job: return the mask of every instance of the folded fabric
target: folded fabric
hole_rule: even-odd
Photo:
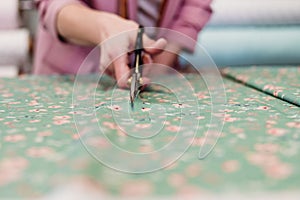
[[[3,0],[1,1],[0,2],[0,30],[3,29],[14,29],[18,27],[19,27],[19,1],[17,0]]]
[[[233,0],[214,0],[212,6],[214,13],[210,21],[209,25],[213,26],[218,25],[264,25],[269,24],[273,25],[282,24],[300,24],[300,1],[296,0]]]
[[[300,72],[300,67],[291,67],[279,68],[275,66],[273,67],[264,67],[260,67],[242,68],[227,68],[222,71],[225,76],[235,80],[263,92],[283,100],[296,105],[300,106],[300,80],[299,76]]]
[[[18,29],[14,30],[0,30],[0,65],[17,65],[17,66],[21,65],[26,61],[29,51],[29,31],[26,29]]]
[[[273,65],[274,64],[300,64],[300,27],[283,27],[242,27],[244,28],[232,27],[225,28],[219,27],[212,27],[204,29],[200,34],[198,39],[199,43],[209,54],[218,66],[246,65],[267,64]],[[195,55],[199,55],[197,51],[202,53],[204,49],[197,47]],[[184,54],[184,55],[193,57],[193,55]],[[197,59],[195,56],[193,59]]]

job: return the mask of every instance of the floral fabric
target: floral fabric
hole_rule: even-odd
[[[18,79],[0,79],[0,86],[0,128],[0,150],[0,198],[28,198],[41,197],[47,195],[56,189],[78,179],[85,177],[90,180],[95,187],[104,194],[120,197],[144,197],[189,195],[198,194],[221,194],[228,191],[238,191],[244,193],[255,191],[272,192],[276,191],[287,192],[299,191],[300,181],[300,110],[298,106],[279,99],[226,78],[223,79],[227,97],[227,102],[224,106],[224,125],[221,136],[211,154],[203,160],[198,159],[199,150],[203,142],[205,133],[211,117],[211,103],[210,95],[203,80],[199,80],[199,76],[187,75],[187,79],[194,87],[197,104],[193,109],[186,109],[184,114],[199,122],[197,132],[192,144],[182,157],[171,165],[156,172],[141,174],[131,174],[119,172],[103,165],[90,155],[80,141],[74,121],[74,108],[72,100],[74,77],[62,76],[41,77],[37,76],[29,76]],[[177,132],[181,134],[189,131],[194,124],[184,124],[183,128],[179,122],[182,116],[177,111],[190,103],[186,102],[177,102],[175,96],[163,90],[159,92],[147,91],[142,94],[146,104],[136,109],[144,110],[134,118],[143,122],[137,128],[141,132],[149,126],[143,113],[152,112],[157,117],[161,112],[150,105],[155,103],[164,106],[167,114],[162,114],[161,119],[167,122],[162,130],[162,135],[149,141],[140,143],[125,134],[117,128],[112,112],[118,117],[124,107],[120,102],[128,98],[129,92],[125,90],[116,89],[116,102],[112,103],[110,98],[112,90],[110,79],[104,79],[102,84],[98,86],[93,100],[95,104],[94,110],[100,127],[106,130],[107,139],[98,135],[92,135],[86,141],[92,147],[99,147],[108,151],[114,143],[122,148],[141,153],[158,149],[175,137]],[[293,88],[297,89],[296,68],[282,69],[262,69],[258,68],[249,70],[244,73],[249,81],[251,73],[258,72],[271,80],[271,73],[275,78],[274,87],[278,86],[286,94],[298,95],[297,91],[292,92]],[[241,70],[228,68],[225,74],[241,73]],[[87,81],[83,90],[94,83]],[[290,82],[283,81],[285,77],[289,77]],[[293,75],[289,75],[288,70],[294,71]],[[122,125],[126,128],[126,124],[124,120]],[[267,83],[268,79],[260,79]],[[83,124],[89,122],[83,120]]]
[[[223,74],[227,77],[231,78],[235,80],[243,83],[254,88],[271,95],[286,101],[300,106],[300,81],[299,77],[300,71],[300,67],[286,66],[288,67],[265,67],[233,68],[228,68],[223,70]]]

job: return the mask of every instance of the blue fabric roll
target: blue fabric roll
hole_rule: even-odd
[[[203,30],[199,36],[199,42],[209,54],[217,65],[218,66],[250,65],[258,65],[275,64],[279,65],[284,64],[300,64],[300,27],[294,26],[272,27],[209,27]],[[200,52],[204,52],[200,48],[196,48],[195,56]],[[184,52],[184,56],[194,56],[192,55],[188,55]]]

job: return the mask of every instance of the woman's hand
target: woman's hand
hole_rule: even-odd
[[[138,26],[136,22],[124,19],[114,14],[95,10],[89,8],[79,4],[66,5],[58,14],[57,21],[57,28],[60,35],[70,42],[80,45],[96,45],[101,44],[100,70],[106,70],[106,72],[116,78],[119,87],[127,87],[127,82],[130,69],[128,65],[129,58],[128,57],[128,52],[134,49]],[[155,41],[144,35],[143,39],[146,56],[144,60],[147,64],[152,59],[148,58],[151,57],[162,52],[166,45],[166,40],[162,39]]]

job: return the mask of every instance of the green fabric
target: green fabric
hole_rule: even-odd
[[[187,79],[194,86],[197,105],[191,108],[183,109],[185,116],[199,122],[197,134],[193,143],[186,153],[176,162],[172,165],[156,172],[136,175],[116,171],[105,166],[94,159],[86,150],[79,139],[74,122],[72,100],[74,77],[55,76],[47,77],[37,77],[31,76],[18,79],[0,79],[0,86],[1,90],[0,127],[1,144],[0,149],[0,198],[21,198],[39,197],[47,194],[60,186],[67,185],[78,178],[85,176],[94,181],[101,192],[116,196],[173,196],[181,194],[197,194],[202,193],[221,194],[227,191],[238,191],[251,193],[251,191],[298,191],[300,183],[300,136],[299,107],[288,103],[228,79],[224,79],[228,103],[224,105],[225,116],[225,124],[220,138],[212,153],[203,160],[198,160],[198,153],[209,124],[211,115],[210,95],[203,81],[199,80],[199,76],[187,75]],[[115,101],[111,102],[111,80],[105,78],[97,88],[94,99],[95,105],[93,109],[98,119],[99,126],[106,130],[105,135],[115,144],[132,151],[144,152],[153,149],[157,149],[173,138],[180,120],[183,116],[177,114],[183,105],[193,104],[195,102],[178,102],[177,97],[162,88],[152,88],[143,94],[143,100],[146,104],[136,101],[134,117],[146,125],[145,117],[148,112],[137,112],[141,109],[150,109],[155,118],[161,112],[150,104],[157,104],[165,107],[167,114],[161,114],[162,119],[168,122],[158,137],[146,142],[140,142],[129,137],[118,130],[112,116],[112,110],[117,117],[122,117],[123,100],[128,99],[129,91],[117,89]],[[90,147],[99,148],[108,152],[112,145],[96,134],[90,136],[88,140]],[[195,126],[194,121],[191,120],[191,125],[185,123],[182,130],[179,134],[183,134]],[[86,83],[82,85],[82,90],[88,89],[92,83],[93,77],[86,77]],[[84,114],[90,108],[76,109]],[[82,118],[82,125],[90,122]],[[164,77],[172,83],[172,77]],[[177,88],[183,92],[187,88]],[[121,161],[126,163],[126,157]],[[107,156],[113,157],[113,153]],[[85,96],[79,97],[84,100]]]
[[[300,71],[300,67],[294,67],[290,66],[284,67],[255,67],[242,68],[244,67],[228,68],[222,71],[225,76],[247,85],[278,98],[300,106],[300,77],[299,79]]]

